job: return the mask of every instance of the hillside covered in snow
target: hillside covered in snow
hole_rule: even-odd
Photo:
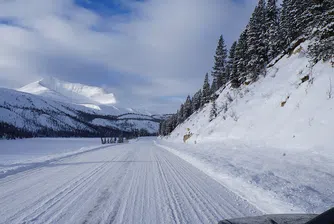
[[[280,8],[275,1],[259,1],[249,22],[237,41],[227,50],[223,36],[220,37],[214,59],[214,65],[211,73],[212,81],[207,73],[202,88],[191,97],[189,96],[176,113],[160,125],[161,138],[157,144],[192,164],[246,200],[268,213],[294,213],[298,212],[319,213],[333,206],[334,160],[333,148],[334,144],[334,116],[334,6],[330,0],[316,1],[299,1],[285,0]]]
[[[39,96],[4,88],[0,88],[0,119],[1,131],[0,136],[10,137],[55,136],[71,137],[74,136],[82,137],[89,136],[117,136],[121,135],[128,136],[146,135],[155,134],[158,129],[159,123],[163,117],[159,115],[151,115],[125,112],[125,114],[115,113],[110,113],[110,110],[100,110],[81,105],[53,99],[45,96]]]
[[[334,107],[333,82],[334,69],[330,63],[319,62],[311,68],[305,53],[307,42],[300,45],[290,56],[286,55],[274,65],[267,70],[267,75],[251,85],[245,85],[238,89],[234,89],[229,85],[217,91],[219,95],[215,102],[217,111],[216,117],[212,116],[213,102],[207,104],[188,118],[159,144],[168,145],[167,149],[194,165],[245,199],[255,204],[264,211],[271,213],[296,213],[300,212],[317,213],[325,211],[333,205],[333,182],[334,158],[333,149],[334,141],[333,137],[334,125],[333,111]]]
[[[333,116],[334,102],[333,88],[334,82],[334,69],[329,62],[319,62],[311,67],[308,59],[305,54],[308,44],[307,42],[300,45],[290,56],[286,55],[275,64],[268,69],[265,77],[261,77],[257,82],[235,89],[228,86],[218,91],[219,95],[216,101],[217,117],[209,118],[213,106],[212,102],[206,105],[200,110],[195,113],[173,131],[170,138],[183,142],[183,136],[190,133],[191,137],[187,142],[196,143],[215,140],[223,141],[228,140],[237,140],[247,143],[262,145],[274,145],[278,147],[317,148],[332,147],[333,143],[332,135],[334,126],[334,120]]]
[[[121,108],[116,106],[117,101],[116,96],[112,93],[108,92],[104,89],[99,87],[91,86],[84,85],[79,83],[72,83],[68,82],[52,77],[47,77],[35,82],[26,85],[16,90],[23,92],[30,93],[39,96],[50,98],[57,101],[80,105],[90,108],[98,110],[102,110],[106,113],[114,115],[118,115],[128,113],[134,113],[141,114],[149,115],[153,114],[146,111],[141,111],[131,108]]]

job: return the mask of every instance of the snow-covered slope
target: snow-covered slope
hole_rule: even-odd
[[[137,114],[132,114],[123,119],[120,115],[112,115],[107,111],[94,109],[79,105],[53,100],[47,97],[39,96],[4,88],[0,88],[0,123],[5,123],[32,133],[36,133],[43,136],[97,136],[102,133],[112,133],[117,134],[121,131],[131,132],[138,130],[143,129],[150,133],[155,133],[158,129],[158,122],[160,121],[152,116]],[[97,118],[107,122],[96,122]]]
[[[295,49],[291,56],[287,55],[280,59],[276,64],[269,66],[266,77],[262,77],[255,83],[243,86],[237,90],[228,86],[224,89],[219,90],[219,96],[216,102],[219,115],[210,122],[210,114],[212,102],[191,116],[182,124],[177,127],[166,140],[160,143],[170,151],[189,162],[259,208],[271,211],[275,210],[281,212],[304,212],[317,213],[325,211],[333,205],[334,161],[333,147],[334,119],[333,113],[334,105],[334,69],[330,63],[319,62],[311,67],[305,51],[309,42],[305,42]],[[191,136],[183,145],[184,135]]]
[[[112,93],[108,92],[102,88],[98,87],[85,85],[78,83],[72,83],[60,80],[56,78],[52,77],[48,77],[43,79],[29,84],[16,90],[23,92],[45,97],[50,98],[57,101],[80,105],[96,110],[103,111],[103,113],[114,115],[119,115],[127,113],[132,113],[148,115],[152,115],[153,113],[146,111],[139,110],[132,108],[124,108],[116,106],[116,96]]]
[[[284,148],[315,148],[332,147],[334,143],[333,135],[334,129],[334,119],[333,115],[334,101],[334,69],[330,63],[319,62],[312,68],[304,51],[309,43],[305,42],[295,50],[291,56],[286,55],[273,66],[268,68],[267,75],[249,86],[244,85],[238,91],[229,87],[222,90],[216,102],[219,114],[213,121],[209,121],[210,111],[213,104],[208,104],[201,110],[193,115],[186,121],[177,127],[171,135],[171,139],[181,141],[186,133],[191,132],[192,136],[188,142],[224,141],[231,140],[261,145],[269,145]]]
[[[103,89],[98,87],[90,86],[85,85],[77,83],[71,83],[59,80],[53,77],[49,77],[27,85],[17,90],[25,92],[37,95],[51,97],[58,100],[80,104],[103,104],[101,105],[110,104],[116,104],[116,99],[113,93],[108,93]]]

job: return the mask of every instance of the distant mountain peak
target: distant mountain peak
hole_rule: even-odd
[[[102,88],[93,86],[86,85],[78,83],[74,83],[63,81],[54,77],[50,76],[42,79],[36,82],[31,83],[18,89],[18,91],[29,93],[33,94],[47,97],[52,98],[56,100],[79,104],[86,104],[107,105],[114,104],[117,102],[116,98],[114,94],[108,92]]]

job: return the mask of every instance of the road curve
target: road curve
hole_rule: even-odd
[[[262,214],[251,205],[185,161],[165,150],[154,145],[152,139],[144,139],[137,142],[109,147],[64,159],[0,179],[0,223],[138,223],[216,223],[223,218],[231,218]]]

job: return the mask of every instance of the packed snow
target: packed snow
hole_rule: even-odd
[[[171,151],[185,159],[210,175],[245,199],[256,205],[266,212],[274,211],[291,212],[297,211],[308,212],[321,212],[334,205],[334,160],[333,145],[334,119],[333,114],[334,102],[333,87],[334,69],[329,62],[325,63],[321,62],[312,67],[305,53],[309,42],[305,42],[295,49],[291,56],[287,55],[267,70],[267,74],[255,83],[242,86],[238,91],[229,87],[219,90],[219,96],[216,102],[219,115],[210,122],[211,102],[176,128],[163,144],[167,144]],[[183,140],[185,135],[191,136],[184,145]]]
[[[84,138],[86,139],[78,138],[35,138],[33,139],[3,140],[0,140],[0,178],[38,166],[52,161],[82,153],[88,151],[100,148],[101,144],[100,139],[96,138]]]
[[[188,163],[166,150],[154,145],[152,138],[148,138],[126,144],[114,145],[107,145],[70,156],[60,158],[33,166],[7,176],[0,176],[0,223],[161,223],[215,223],[224,219],[264,214],[255,207]],[[53,139],[37,140],[10,141],[0,144],[9,144],[8,150],[15,149],[11,154],[24,157],[25,144],[28,152],[32,154],[36,148],[37,155],[58,153],[64,149],[79,149],[83,145],[95,147],[95,139],[84,140]],[[1,151],[4,151],[5,147],[1,147]]]

